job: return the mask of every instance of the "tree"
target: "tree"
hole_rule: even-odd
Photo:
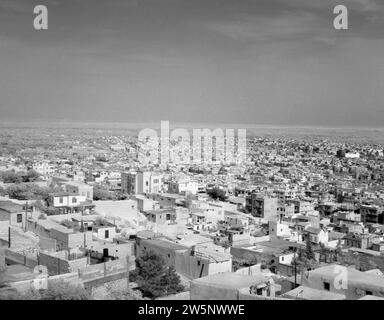
[[[100,162],[106,162],[108,161],[106,157],[103,155],[99,155],[95,156],[95,161]]]
[[[21,175],[10,170],[9,171],[5,171],[1,172],[1,177],[4,183],[21,183],[22,181],[23,180]]]
[[[0,288],[2,288],[6,286],[6,278],[5,280],[6,272],[6,267],[4,266],[0,266]]]
[[[0,301],[3,300],[27,300],[24,295],[19,292],[15,289],[13,288],[7,287],[0,290]]]
[[[76,285],[70,283],[62,280],[51,282],[48,283],[48,288],[44,290],[29,290],[23,293],[19,292],[13,288],[9,287],[0,291],[0,300],[91,300],[91,297],[83,287]]]
[[[40,176],[40,174],[34,170],[32,168],[30,171],[29,169],[25,175],[23,175],[23,182],[35,182]]]
[[[52,282],[48,284],[48,289],[39,291],[41,301],[42,300],[91,300],[90,296],[84,288],[78,285],[74,285],[68,282],[62,280],[60,281],[55,281],[53,284]]]
[[[14,199],[23,200],[31,200],[35,198],[31,186],[30,186],[26,184],[14,184],[16,185],[9,186],[7,189],[7,194],[8,194],[10,198]]]
[[[305,257],[310,260],[311,259],[315,259],[315,256],[312,248],[312,244],[309,236],[309,234],[306,239],[306,240]]]
[[[309,237],[307,237],[306,242],[306,246],[304,250],[300,248],[291,263],[293,265],[297,264],[296,265],[299,269],[300,270],[305,270],[314,269],[318,266],[318,262],[316,261],[314,253],[312,248],[312,244]]]
[[[182,291],[184,289],[182,285],[180,285],[180,278],[172,266],[167,266],[162,256],[159,255],[153,251],[145,252],[145,253],[136,260],[137,267],[135,271],[132,272],[131,277],[132,280],[137,283],[144,297],[155,298],[172,294]]]
[[[185,199],[185,207],[189,209],[191,209],[192,208],[193,200],[195,200],[196,197],[191,194],[188,194]]]
[[[114,197],[117,200],[126,200],[128,199],[128,195],[123,193],[120,191],[116,191]]]
[[[106,189],[99,185],[95,185],[93,191],[93,200],[112,200],[114,199],[114,195]]]
[[[10,198],[21,200],[41,200],[46,203],[47,203],[50,193],[62,191],[60,188],[42,187],[36,184],[32,183],[20,183],[9,186],[6,190],[7,195],[8,194]]]
[[[328,259],[329,253],[327,249],[323,243],[320,243],[320,263],[321,261],[321,257],[324,257],[324,261],[326,264]]]
[[[216,200],[225,201],[227,198],[225,191],[219,188],[215,187],[207,191],[207,193],[212,199]]]
[[[101,216],[99,217],[97,217],[94,224],[96,226],[108,226],[109,224],[108,220],[104,218]]]
[[[258,262],[257,258],[253,255],[251,254],[247,254],[242,258],[234,258],[232,259],[233,271],[236,271],[241,268],[248,267],[252,266],[257,264]]]

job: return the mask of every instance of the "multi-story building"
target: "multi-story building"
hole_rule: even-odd
[[[253,216],[266,219],[274,218],[277,216],[278,200],[277,198],[261,195],[254,193],[246,197],[246,211],[252,214]]]
[[[48,202],[50,206],[59,210],[63,213],[88,212],[92,212],[95,206],[92,202],[92,200],[87,200],[86,196],[82,196],[76,193],[60,192],[62,193],[52,193],[49,195]]]
[[[157,193],[161,191],[162,187],[162,179],[161,175],[150,171],[140,171],[133,173],[122,173],[121,178],[121,188],[122,192],[127,193],[132,195],[144,193]]]
[[[197,194],[198,192],[198,184],[197,182],[189,181],[170,181],[168,185],[169,185],[168,191],[169,193],[184,194]]]
[[[361,220],[363,223],[384,224],[384,208],[382,207],[371,205],[361,205],[360,208]]]
[[[137,175],[136,173],[128,172],[123,172],[121,175],[121,190],[124,194],[125,193],[132,195],[138,194],[138,186]]]
[[[93,187],[84,183],[79,182],[75,181],[72,181],[65,184],[65,188],[67,192],[73,194],[77,194],[86,198],[86,200],[93,200]]]
[[[379,236],[367,233],[360,233],[362,234],[354,233],[348,233],[344,238],[345,242],[344,242],[347,247],[352,247],[362,249],[370,249],[373,244],[377,244],[380,243],[380,238]]]
[[[161,175],[150,171],[138,171],[137,173],[138,187],[138,193],[159,193],[161,190],[162,183],[162,179]]]
[[[53,173],[54,173],[55,170],[53,166],[47,162],[43,162],[45,161],[41,162],[37,162],[33,163],[32,168],[34,170],[42,175],[49,175]]]

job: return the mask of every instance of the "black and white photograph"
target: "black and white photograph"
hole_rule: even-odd
[[[250,319],[254,308],[268,304],[269,311],[285,301],[384,300],[384,0],[0,0],[0,300],[23,300],[81,300],[124,301],[127,311],[140,319],[194,318],[219,315]]]

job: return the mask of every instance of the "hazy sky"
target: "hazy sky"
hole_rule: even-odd
[[[176,122],[216,122],[257,124],[383,126],[384,118],[384,0],[143,0],[0,0],[0,120],[52,120],[114,122],[141,122],[167,120]],[[33,7],[38,4],[47,4],[49,12],[49,30],[36,32],[33,27]],[[349,8],[349,30],[336,31],[333,27],[333,6],[343,4]]]

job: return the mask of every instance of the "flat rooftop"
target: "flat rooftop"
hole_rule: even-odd
[[[361,284],[372,288],[376,288],[381,291],[384,287],[384,277],[375,274],[359,271],[352,268],[348,268],[348,281]],[[337,273],[335,273],[335,268],[336,264],[333,264],[318,268],[314,270],[310,271],[310,275],[318,275],[325,278],[333,278],[337,276]]]
[[[185,197],[181,195],[168,193],[154,193],[154,195],[168,198],[177,199],[175,200],[180,199],[184,199]]]
[[[365,295],[365,296],[357,300],[384,300],[384,297],[380,297],[372,295]]]
[[[17,264],[13,265],[7,266],[5,274],[4,279],[7,282],[14,282],[28,280],[35,279],[37,275],[36,273],[33,273],[33,270],[29,268],[22,265]]]
[[[149,244],[155,247],[157,247],[172,250],[187,250],[188,248],[188,247],[163,239],[152,239],[154,240],[149,239],[147,240],[142,240]]]
[[[15,202],[9,201],[0,201],[0,210],[1,210],[5,211],[9,213],[14,213],[22,211],[22,206],[14,203]]]
[[[315,289],[308,287],[302,286],[300,286],[290,291],[283,294],[283,297],[296,299],[313,300],[345,300],[345,295],[326,291],[327,290],[321,290]]]
[[[216,287],[234,289],[238,289],[251,286],[252,285],[259,284],[267,280],[267,277],[262,274],[258,275],[245,275],[234,273],[228,272],[223,273],[218,273],[204,277],[192,280],[192,284],[203,284],[208,286],[212,286]]]

